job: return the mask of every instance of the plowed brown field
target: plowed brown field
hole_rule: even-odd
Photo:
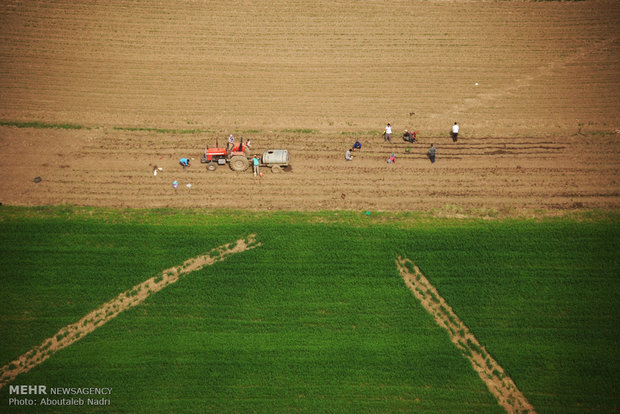
[[[254,148],[288,148],[292,158],[292,171],[275,174],[265,169],[262,179],[255,179],[251,172],[235,173],[225,165],[210,173],[199,163],[200,149],[205,143],[205,137],[105,130],[75,131],[3,128],[3,147],[0,159],[4,173],[0,188],[4,203],[33,205],[67,203],[86,205],[125,207],[188,207],[315,210],[326,209],[409,210],[450,209],[454,206],[459,210],[494,209],[500,212],[510,213],[522,209],[619,208],[620,202],[618,176],[620,149],[616,137],[504,138],[462,138],[455,144],[447,137],[433,139],[438,150],[436,163],[432,165],[425,155],[429,139],[410,145],[412,152],[405,154],[405,143],[385,144],[380,137],[364,139],[365,145],[352,162],[344,161],[344,148],[352,144],[352,137],[325,134],[281,135],[264,133],[252,140]],[[196,159],[185,172],[178,163],[178,157],[187,154]],[[388,154],[393,151],[397,153],[397,163],[393,166],[385,162]],[[152,175],[154,166],[164,168],[157,176]],[[179,182],[178,191],[171,188],[174,180]],[[37,175],[43,179],[40,183],[31,182]]]
[[[82,2],[60,0],[35,2],[5,1],[0,6],[0,120],[7,124],[23,121],[80,124],[81,130],[0,127],[0,203],[30,205],[65,203],[100,206],[280,209],[456,210],[489,209],[508,212],[520,209],[619,208],[620,204],[618,177],[620,159],[620,3],[616,1],[555,2],[417,1],[244,1]],[[224,167],[210,174],[197,162],[206,143],[223,142],[229,132],[252,138],[255,150],[286,148],[292,153],[293,171],[255,179],[249,172],[237,174]],[[404,128],[418,129],[422,140],[406,155],[400,136]],[[357,136],[364,142],[363,151],[349,164],[342,157]],[[210,133],[131,131],[126,128],[201,129]],[[394,144],[384,144],[380,134],[386,121],[395,125]],[[438,161],[432,166],[424,155],[431,141],[438,147]],[[447,133],[455,120],[461,125],[461,139],[453,144]],[[177,160],[186,154],[196,159],[188,171],[182,171]],[[384,163],[390,151],[397,153],[397,165]],[[154,165],[164,168],[156,177],[151,171]],[[304,129],[318,131],[313,133],[282,132]],[[179,180],[179,190],[172,190],[173,180]]]

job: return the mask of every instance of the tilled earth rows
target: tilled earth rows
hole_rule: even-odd
[[[66,0],[27,2],[8,0],[0,8],[0,203],[26,205],[66,203],[118,207],[190,207],[267,209],[435,210],[451,212],[492,210],[509,214],[519,209],[618,208],[618,133],[620,126],[620,3],[612,0],[566,2],[390,0],[365,2],[292,0],[231,2],[170,0],[166,2],[78,2]],[[279,175],[267,173],[260,179],[223,168],[208,174],[198,161],[205,144],[224,140],[229,131],[249,131],[257,151],[284,148],[291,151],[293,170]],[[363,150],[348,164],[342,156],[356,136],[341,131],[380,131],[387,121],[395,125],[395,144],[384,144],[378,133],[362,132]],[[403,128],[419,128],[422,141],[407,154],[399,135]],[[21,121],[85,126],[80,130],[9,127]],[[463,138],[454,144],[445,134],[455,120],[461,124]],[[208,134],[160,133],[150,128],[214,130]],[[432,140],[438,148],[437,164],[431,165],[424,155]],[[181,156],[195,157],[192,167],[183,172],[177,163]],[[385,160],[392,151],[398,156],[396,165],[386,165]],[[154,165],[164,169],[154,177]],[[300,130],[319,133],[281,133]]]
[[[74,130],[1,127],[0,132],[0,192],[3,204],[24,205],[69,204],[117,207],[198,207],[211,208],[312,210],[337,209],[386,211],[433,210],[449,213],[468,212],[510,214],[522,211],[592,208],[615,209],[620,207],[619,163],[620,147],[617,136],[573,136],[514,138],[484,138],[463,136],[455,143],[448,137],[422,137],[418,143],[408,145],[395,133],[392,144],[384,142],[381,136],[334,135],[317,133],[295,134],[259,133],[249,134],[255,154],[270,149],[289,149],[292,169],[275,174],[263,167],[263,177],[254,177],[250,170],[240,173],[223,166],[209,173],[199,160],[205,145],[215,146],[216,138],[222,146],[227,134],[170,134],[151,131],[127,131],[107,129]],[[364,143],[351,162],[344,161],[344,153],[357,137]],[[437,147],[437,161],[433,165],[425,156],[431,142]],[[185,172],[177,161],[184,156],[193,158],[191,165]],[[390,153],[396,153],[397,164],[385,163]],[[176,191],[171,184],[176,180],[179,185]],[[156,167],[161,169],[156,176],[152,173]]]
[[[285,0],[235,2],[171,0],[157,3],[110,0],[103,2],[79,2],[63,0],[29,2],[6,0],[0,6],[0,120],[38,121],[87,125],[208,129],[275,130],[308,128],[331,132],[375,130],[387,122],[439,135],[456,120],[473,135],[520,136],[614,130],[620,128],[620,36],[620,3],[614,0],[594,0],[583,2],[477,1],[394,0],[357,2],[350,0]]]

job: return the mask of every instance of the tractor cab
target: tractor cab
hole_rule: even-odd
[[[245,145],[241,145],[237,143],[233,147],[232,151],[229,151],[225,148],[211,148],[207,147],[201,159],[201,163],[215,162],[222,158],[226,159],[231,157],[234,155],[247,155],[247,148]]]
[[[247,155],[247,149],[246,145],[236,143],[238,144],[234,144],[234,145],[230,155],[229,153],[229,156],[236,155]]]
[[[248,150],[246,146],[238,143],[236,143],[230,151],[225,148],[206,148],[201,158],[201,163],[207,164],[207,170],[214,171],[218,165],[224,165],[229,162],[230,168],[236,171],[242,171],[248,168],[249,164],[248,157]]]

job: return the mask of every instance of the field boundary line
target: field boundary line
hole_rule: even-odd
[[[186,260],[182,265],[169,268],[126,291],[89,313],[78,321],[62,328],[54,335],[13,361],[3,366],[0,370],[0,389],[15,379],[18,375],[29,371],[49,358],[58,351],[72,344],[106,323],[117,316],[122,312],[138,305],[155,293],[176,282],[183,276],[225,259],[230,255],[252,249],[262,244],[256,241],[256,234],[251,234],[245,239],[240,239],[235,242],[219,246],[202,255]]]
[[[410,259],[399,257],[396,261],[398,269],[406,284],[421,303],[425,310],[433,316],[437,324],[448,332],[451,342],[456,345],[471,363],[474,369],[501,406],[509,413],[535,413],[535,409],[527,400],[510,377],[506,375],[503,369],[477,340],[442,297]],[[413,265],[414,273],[409,270],[408,264]]]

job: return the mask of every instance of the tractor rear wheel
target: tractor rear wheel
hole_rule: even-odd
[[[217,164],[215,162],[211,161],[212,162],[207,163],[206,169],[209,171],[215,171],[217,167]]]
[[[243,171],[247,170],[249,166],[249,162],[248,159],[243,156],[239,155],[234,155],[236,156],[231,157],[229,163],[230,168],[235,171]]]

